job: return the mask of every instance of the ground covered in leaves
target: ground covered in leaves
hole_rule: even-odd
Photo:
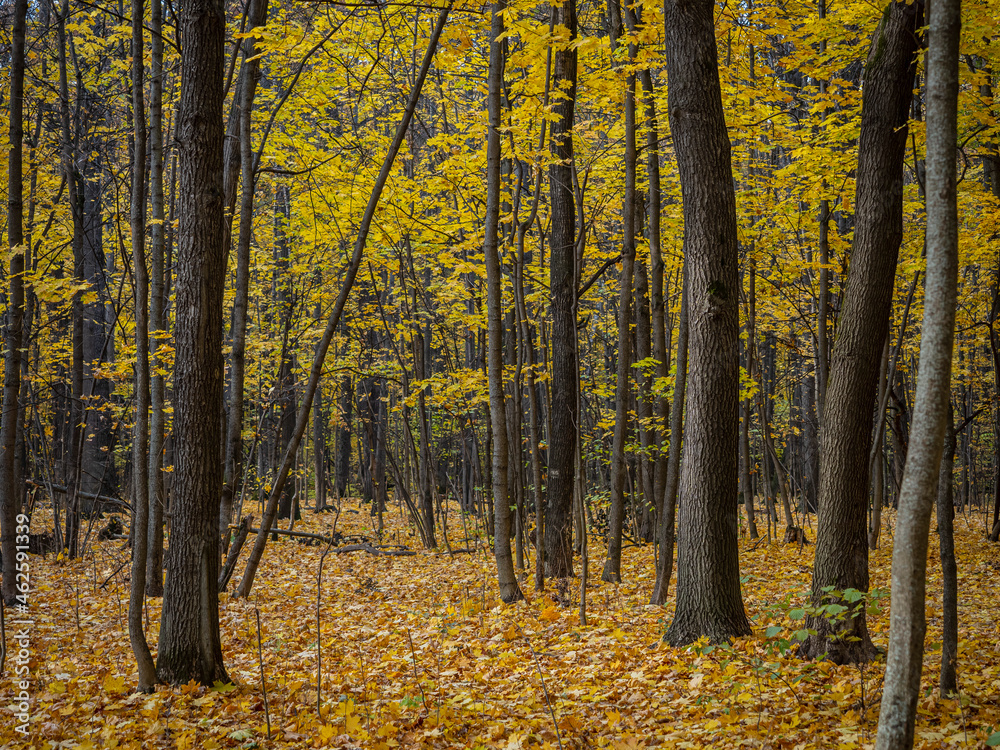
[[[740,540],[743,593],[757,634],[725,648],[669,648],[661,640],[674,606],[648,606],[653,574],[652,548],[630,546],[623,552],[623,585],[600,583],[601,546],[592,540],[586,626],[580,626],[578,578],[565,592],[533,593],[525,582],[526,602],[505,607],[495,598],[495,571],[488,545],[467,538],[471,528],[452,533],[451,548],[468,552],[420,552],[415,556],[374,556],[363,551],[325,556],[318,610],[317,575],[323,549],[286,538],[270,542],[250,601],[221,597],[221,626],[225,661],[232,683],[208,689],[192,684],[145,695],[134,693],[137,680],[127,635],[128,551],[123,540],[98,541],[83,560],[32,557],[30,736],[16,735],[11,654],[2,678],[0,746],[47,748],[498,748],[722,748],[865,748],[874,743],[884,661],[861,668],[801,661],[781,649],[802,624],[787,615],[806,601],[813,547]],[[934,537],[929,564],[928,630],[923,695],[918,708],[917,748],[982,747],[1000,718],[1000,645],[996,585],[1000,548],[985,541],[981,517],[956,518],[960,597],[960,699],[939,700],[936,690],[940,651],[940,570]],[[348,504],[337,522],[339,531],[375,538],[366,512]],[[872,586],[888,589],[891,552],[891,517],[884,547],[872,554]],[[384,541],[417,546],[400,519],[389,513]],[[888,598],[869,623],[878,646],[887,646]],[[294,528],[321,533],[333,526],[333,515],[309,513]],[[160,601],[148,602],[147,635],[155,655]]]

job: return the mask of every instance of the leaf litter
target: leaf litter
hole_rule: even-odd
[[[592,538],[586,626],[579,626],[579,578],[570,582],[568,606],[552,584],[539,594],[522,578],[526,602],[505,607],[495,594],[495,567],[489,545],[454,534],[451,547],[468,544],[469,554],[420,551],[416,557],[328,554],[324,562],[317,645],[317,573],[323,549],[283,537],[269,543],[249,601],[221,595],[220,614],[224,660],[232,683],[158,688],[152,695],[140,694],[127,632],[128,548],[121,540],[97,542],[84,560],[32,556],[31,728],[28,740],[15,733],[10,656],[0,698],[8,717],[0,732],[3,747],[58,748],[179,748],[377,748],[759,748],[787,750],[871,748],[874,743],[885,660],[859,667],[802,661],[795,656],[793,632],[802,626],[788,612],[806,604],[814,547],[740,540],[743,595],[756,635],[719,648],[703,643],[675,650],[661,641],[673,611],[673,592],[664,608],[647,604],[654,576],[651,546],[623,550],[621,585],[601,583],[597,577],[604,547]],[[960,517],[955,525],[959,578],[959,697],[941,700],[936,693],[940,660],[941,578],[935,538],[929,551],[927,634],[915,748],[981,747],[1000,720],[1000,639],[995,592],[1000,550]],[[871,554],[872,588],[888,590],[892,539]],[[877,646],[888,645],[889,602],[886,596],[868,623]],[[374,537],[365,507],[340,517],[341,532]],[[402,520],[386,514],[385,539],[419,546]],[[155,654],[161,600],[146,600],[147,638]],[[296,529],[329,533],[331,517],[306,513]],[[267,710],[261,684],[255,608],[259,609]],[[317,649],[322,659],[322,683],[317,697]]]

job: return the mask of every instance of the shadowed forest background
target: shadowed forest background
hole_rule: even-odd
[[[1000,561],[1000,158],[997,101],[1000,7],[995,0],[867,3],[566,0],[559,4],[498,0],[493,5],[192,0],[179,3],[0,0],[0,97],[4,110],[4,369],[0,436],[0,532],[5,630],[0,701],[12,703],[0,739],[14,747],[868,747],[998,746],[1000,663],[991,584]],[[11,621],[33,622],[22,662]]]

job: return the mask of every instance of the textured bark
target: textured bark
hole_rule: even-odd
[[[866,535],[872,412],[881,347],[887,334],[894,275],[902,231],[903,159],[916,59],[918,17],[923,13],[921,3],[892,2],[874,35],[865,73],[857,174],[855,239],[845,298],[833,350],[821,434],[821,455],[817,543],[811,594],[816,605],[825,599],[823,588],[869,590],[868,547]],[[837,663],[865,661],[874,655],[862,600],[845,619],[832,623],[821,617],[811,617],[808,626],[818,632],[803,644],[802,655],[816,659],[825,655]]]
[[[524,598],[517,581],[510,547],[511,515],[508,482],[508,460],[509,452],[503,376],[503,311],[501,295],[502,287],[498,235],[501,195],[501,139],[499,128],[502,124],[501,93],[505,63],[503,42],[500,37],[504,32],[503,14],[506,8],[504,0],[493,3],[487,102],[489,125],[487,140],[486,207],[484,254],[487,278],[487,312],[488,322],[487,361],[492,437],[492,487],[494,503],[494,552],[498,573],[498,583],[501,600],[510,603]]]
[[[716,642],[751,633],[740,590],[737,542],[737,467],[738,333],[737,227],[730,147],[722,105],[711,0],[668,0],[664,5],[669,114],[682,190],[684,215],[686,280],[689,310],[689,376],[685,402],[687,428],[680,483],[677,606],[666,639],[674,646],[690,643],[703,635]]]
[[[228,680],[222,657],[218,611],[219,546],[218,510],[223,478],[219,455],[223,393],[222,312],[226,269],[223,228],[222,171],[223,130],[222,115],[225,17],[222,0],[192,0],[181,11],[183,46],[179,154],[178,239],[176,301],[175,407],[174,426],[176,453],[172,522],[157,664],[158,677],[166,683],[181,684],[194,680],[206,685]]]
[[[576,464],[575,457],[578,428],[578,365],[576,347],[576,223],[572,160],[573,156],[572,132],[576,94],[577,52],[575,46],[559,46],[554,55],[554,79],[552,89],[560,97],[553,106],[554,120],[551,126],[551,149],[556,162],[549,167],[550,191],[550,309],[552,318],[551,341],[552,378],[550,443],[548,485],[549,490],[544,532],[547,573],[549,577],[564,578],[573,575],[572,546],[572,514]],[[569,42],[575,42],[577,37],[576,0],[567,0],[554,11],[556,23],[567,29]]]
[[[17,0],[14,5],[10,60],[8,183],[8,248],[11,252],[8,277],[8,294],[4,340],[4,378],[2,410],[0,421],[0,530],[3,564],[2,598],[9,607],[17,600],[16,567],[17,562],[16,529],[19,509],[20,488],[16,486],[15,455],[19,401],[24,304],[24,252],[17,250],[24,242],[23,223],[22,149],[23,137],[23,88],[25,68],[25,45],[27,0]]]
[[[927,149],[926,206],[927,210],[925,300],[914,416],[894,538],[892,569],[892,602],[887,663],[875,750],[909,750],[912,746],[924,651],[927,549],[931,514],[938,491],[942,453],[949,410],[958,271],[958,227],[956,173],[959,46],[961,23],[960,0],[934,0],[929,7],[929,40],[927,56]]]

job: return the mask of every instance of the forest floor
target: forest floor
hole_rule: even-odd
[[[30,735],[15,734],[11,653],[0,685],[0,746],[48,748],[448,748],[643,748],[865,748],[873,745],[885,661],[861,667],[802,661],[779,648],[803,622],[788,618],[788,608],[805,605],[814,547],[740,540],[744,598],[757,634],[726,648],[669,648],[661,640],[673,611],[673,590],[665,608],[647,604],[653,580],[652,547],[627,547],[623,554],[623,585],[599,582],[603,548],[592,540],[586,627],[579,623],[579,579],[564,593],[568,607],[555,602],[552,589],[537,595],[525,581],[526,602],[506,607],[497,601],[492,554],[453,528],[452,549],[471,548],[471,553],[420,552],[415,556],[373,556],[363,551],[325,556],[320,607],[322,688],[317,712],[317,575],[322,549],[286,537],[269,543],[250,601],[222,596],[220,619],[225,663],[233,683],[208,689],[194,685],[158,689],[152,696],[134,693],[137,677],[127,635],[127,546],[123,540],[98,542],[82,561],[32,556]],[[936,535],[931,540],[927,644],[915,747],[981,747],[1000,720],[1000,639],[997,598],[1000,547],[985,542],[981,519],[956,518],[960,608],[960,700],[939,700],[940,576]],[[890,576],[892,514],[882,548],[871,555],[872,587],[887,590]],[[370,517],[354,509],[339,516],[338,531],[372,537]],[[876,645],[886,648],[889,619],[886,596],[869,622]],[[395,513],[387,513],[385,541],[419,547]],[[334,516],[306,513],[296,530],[329,531]],[[148,601],[147,635],[155,657],[160,600]],[[262,687],[256,608],[258,612],[266,699]],[[8,612],[7,639],[14,653],[12,617]]]

